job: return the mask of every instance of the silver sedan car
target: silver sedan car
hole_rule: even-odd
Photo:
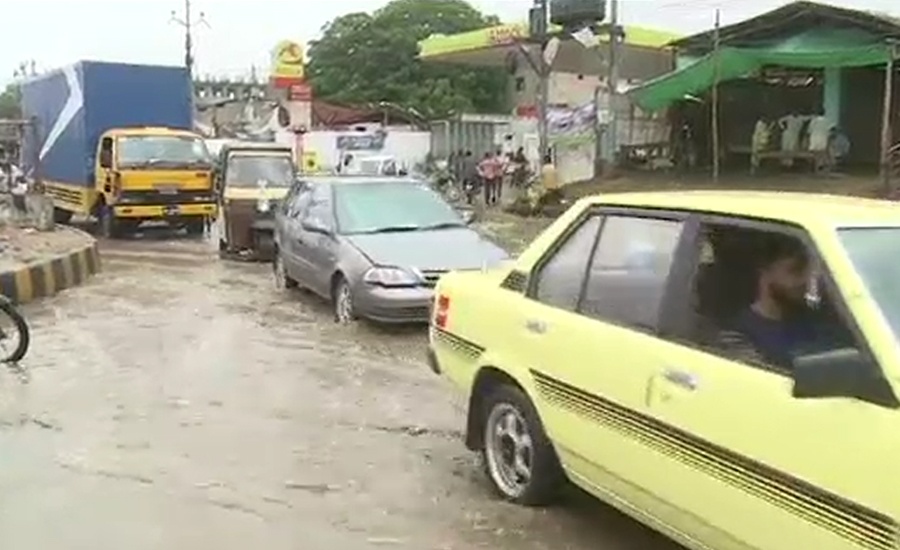
[[[388,323],[427,322],[435,284],[442,274],[451,270],[481,269],[493,266],[508,258],[505,251],[473,230],[462,216],[425,182],[402,178],[337,176],[305,179],[294,184],[276,212],[274,273],[276,284],[281,289],[303,286],[332,303],[335,321],[346,323],[361,318]]]

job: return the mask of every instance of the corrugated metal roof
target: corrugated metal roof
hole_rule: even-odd
[[[876,36],[900,38],[900,18],[882,13],[856,10],[804,0],[791,3],[776,9],[737,23],[721,27],[719,31],[722,44],[729,45],[736,41],[751,41],[759,37],[770,37],[778,33],[785,34],[813,26],[813,20],[831,20],[838,24],[851,26],[865,30]],[[672,41],[668,44],[679,49],[708,51],[712,49],[714,38],[714,28],[704,32]]]

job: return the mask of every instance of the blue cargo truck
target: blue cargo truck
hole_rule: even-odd
[[[35,121],[35,129],[24,142],[25,171],[42,181],[54,204],[54,212],[58,222],[65,223],[75,214],[95,216],[105,237],[113,237],[137,229],[142,222],[163,220],[177,226],[185,226],[190,233],[203,233],[206,219],[216,214],[211,160],[202,138],[193,131],[191,88],[188,72],[184,68],[83,61],[27,81],[21,86],[23,116]]]

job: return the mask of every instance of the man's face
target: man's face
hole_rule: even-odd
[[[804,258],[794,257],[790,257],[777,260],[762,272],[762,281],[771,297],[783,306],[798,306],[803,304],[808,291],[811,277],[811,269],[809,263]]]

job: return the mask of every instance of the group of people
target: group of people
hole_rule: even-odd
[[[479,187],[484,190],[484,202],[486,206],[494,206],[499,204],[502,198],[504,182],[516,188],[520,188],[524,186],[530,173],[529,162],[521,146],[516,152],[504,154],[501,150],[487,152],[480,158],[476,157],[471,150],[461,150],[451,154],[449,161],[449,167],[454,180],[462,183],[469,204],[473,204]]]
[[[803,115],[792,113],[775,120],[762,118],[757,121],[751,139],[752,149],[751,166],[754,170],[759,166],[760,158],[766,151],[776,150],[788,153],[806,151],[819,154],[834,165],[849,154],[850,144],[848,137],[821,112],[815,115]],[[781,159],[786,166],[793,163],[790,157]]]

